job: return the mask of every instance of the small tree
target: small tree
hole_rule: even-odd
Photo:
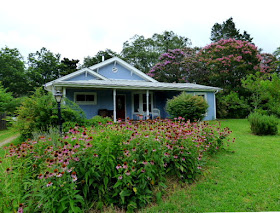
[[[208,104],[207,103],[203,98],[203,97],[198,96],[194,96],[183,92],[179,95],[174,97],[174,98],[167,101],[166,108],[167,111],[173,119],[174,118],[182,117],[184,118],[191,121],[204,119],[203,118],[206,113],[208,108]]]
[[[17,110],[18,117],[17,121],[15,125],[20,131],[23,137],[28,138],[26,137],[31,137],[32,133],[36,131],[46,131],[49,127],[58,125],[57,104],[52,94],[50,93],[46,93],[41,87],[35,91],[33,95],[25,99],[22,104]],[[80,123],[82,123],[84,118],[85,118],[84,114],[80,108],[79,112],[76,105],[75,108],[77,109],[72,109],[75,104],[71,102],[71,105],[67,104],[63,106],[62,114],[62,118],[64,122],[69,121]]]

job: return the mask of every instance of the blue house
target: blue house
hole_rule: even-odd
[[[81,69],[75,72],[52,81],[44,85],[46,90],[51,91],[54,95],[58,90],[63,92],[63,96],[75,102],[85,111],[87,118],[91,118],[96,115],[107,116],[112,116],[114,120],[130,118],[135,120],[160,117],[165,119],[169,116],[165,109],[166,101],[179,94],[183,91],[193,95],[203,96],[208,103],[209,107],[204,120],[211,120],[216,119],[216,109],[215,94],[222,89],[218,88],[189,83],[165,83],[159,82],[117,57],[115,57],[90,67]]]

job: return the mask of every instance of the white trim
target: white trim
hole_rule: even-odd
[[[84,68],[80,70],[79,70],[65,76],[59,78],[50,82],[47,83],[43,86],[48,87],[54,83],[63,82],[66,80],[73,78],[82,74],[85,73],[89,72],[92,75],[100,79],[105,80],[110,80],[105,77],[97,73],[92,70],[91,70],[88,68]]]
[[[147,115],[146,119],[149,119],[149,113],[150,115],[149,110],[149,90],[147,90],[146,93],[146,110],[147,108],[146,113],[146,117]],[[152,106],[152,104],[151,105],[151,111],[153,109]],[[151,102],[152,103],[152,100]]]
[[[216,93],[214,93],[214,120],[216,120]]]
[[[206,102],[208,103],[207,97],[207,93],[203,92],[194,92],[194,96],[202,96],[203,95]]]
[[[116,89],[113,89],[113,116],[114,122],[118,121],[116,119]]]
[[[117,63],[122,66],[133,72],[140,77],[141,77],[148,81],[153,82],[159,82],[144,73],[141,71],[137,69],[121,59],[117,57],[114,57],[107,60],[97,64],[90,67],[89,68],[89,69],[94,70],[98,68],[100,68],[107,65],[111,63]]]
[[[78,104],[79,105],[96,105],[97,103],[97,93],[95,92],[74,92],[74,102]],[[77,101],[76,98],[77,95],[94,95],[94,101]]]
[[[145,112],[143,110],[143,96],[141,95],[146,94],[147,94],[147,91],[135,91],[131,93],[132,97],[132,117],[133,119],[134,115],[138,115],[141,112],[145,113],[146,113],[146,117],[148,115],[146,110]],[[135,113],[134,102],[134,95],[137,94],[139,95],[139,108],[140,112],[136,112]],[[151,96],[151,111],[153,108],[153,92],[149,92],[149,96]],[[146,104],[149,112],[149,107],[146,102]]]
[[[194,96],[202,96],[203,95],[204,96],[204,100],[206,101],[209,106],[206,113],[204,115],[205,117],[208,116],[208,112],[210,108],[210,105],[208,104],[207,93],[203,92],[194,92],[194,94],[193,92]]]

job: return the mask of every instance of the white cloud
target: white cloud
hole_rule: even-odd
[[[77,58],[81,60],[88,55],[93,56],[100,50],[104,50],[108,48],[118,52],[121,51],[123,43],[128,40],[136,34],[149,37],[156,33],[161,33],[166,30],[171,30],[180,35],[190,38],[195,46],[203,46],[209,43],[211,28],[216,22],[221,23],[232,16],[236,26],[241,31],[245,30],[253,37],[256,44],[268,52],[273,52],[280,44],[279,40],[280,36],[280,23],[277,17],[279,5],[278,0],[269,0],[262,2],[238,0],[233,1],[211,0],[213,1],[203,0],[192,1],[178,0],[166,1],[168,0],[156,1],[144,0],[140,1],[122,0],[118,1],[112,0],[103,1],[83,0],[79,1],[53,0],[46,1],[30,0],[14,0],[2,2],[0,10],[0,48],[6,45],[10,47],[16,47],[26,56],[28,53],[33,52],[45,47],[55,53],[61,53],[62,57]]]

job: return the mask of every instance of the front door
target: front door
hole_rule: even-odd
[[[117,95],[116,98],[116,115],[117,119],[125,120],[125,95]]]

